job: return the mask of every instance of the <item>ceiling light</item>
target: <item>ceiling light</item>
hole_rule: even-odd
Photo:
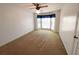
[[[39,14],[40,12],[40,10],[36,10],[36,13]]]

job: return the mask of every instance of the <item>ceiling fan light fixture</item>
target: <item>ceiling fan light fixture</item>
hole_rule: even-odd
[[[40,12],[40,10],[36,10],[36,13],[39,14]]]

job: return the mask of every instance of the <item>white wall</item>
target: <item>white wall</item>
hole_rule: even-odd
[[[59,10],[55,12],[56,16],[55,23],[55,31],[58,32],[59,32],[59,28],[60,22],[60,10]]]
[[[33,16],[32,12],[28,9],[21,8],[16,6],[16,4],[0,4],[0,46],[1,46],[19,37],[33,30],[34,29],[33,26],[34,28],[33,21]]]
[[[78,4],[65,4],[62,9],[61,12],[60,25],[60,36],[66,49],[68,54],[72,54],[72,48],[74,40],[73,36],[74,38],[74,34],[76,22],[78,9]]]

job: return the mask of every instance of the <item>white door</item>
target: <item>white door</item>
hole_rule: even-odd
[[[74,43],[73,54],[79,55],[79,15],[78,15],[76,27],[76,32],[74,33],[76,33],[74,37],[75,41],[74,39]]]

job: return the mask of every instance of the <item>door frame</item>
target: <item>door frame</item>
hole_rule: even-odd
[[[77,53],[77,49],[79,41],[79,37],[78,39],[76,38],[74,38],[74,41],[72,49],[73,49],[72,52],[73,55],[76,55]],[[77,16],[75,28],[74,37],[78,34],[77,33],[78,23],[79,19],[78,21],[79,17],[79,13],[78,12]]]

